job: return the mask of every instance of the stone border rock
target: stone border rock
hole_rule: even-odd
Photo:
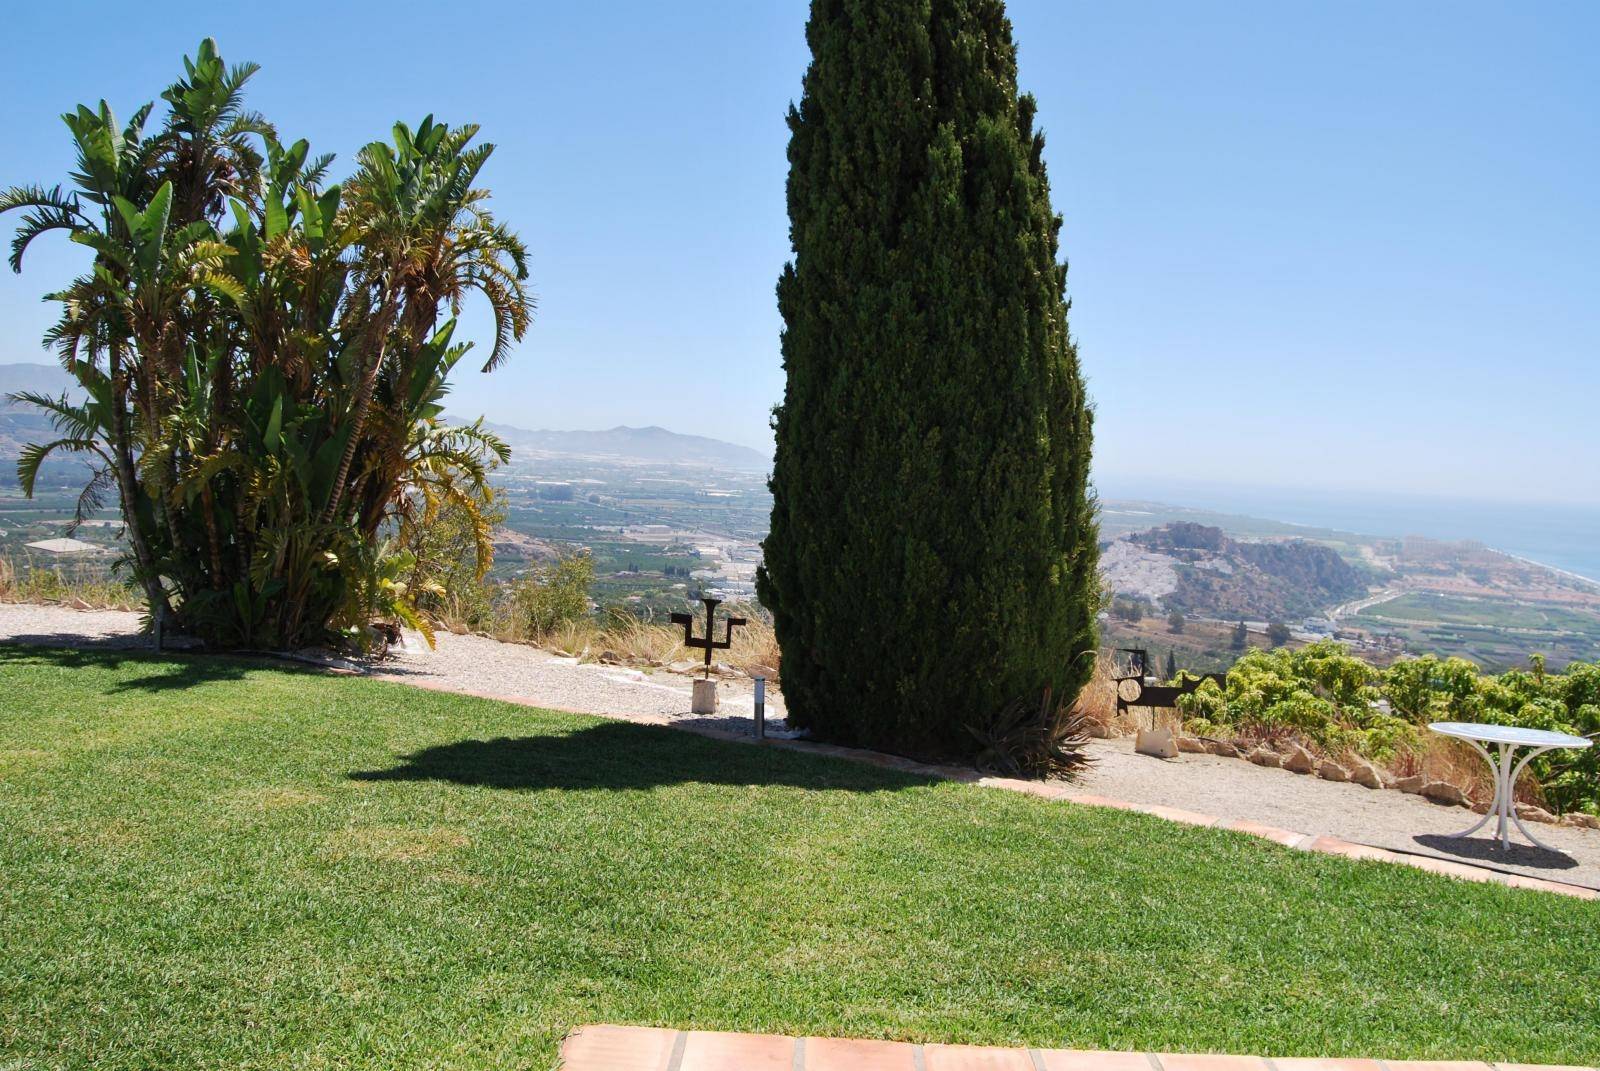
[[[1421,773],[1395,777],[1361,756],[1348,755],[1342,761],[1314,753],[1296,740],[1285,741],[1275,748],[1260,740],[1247,749],[1237,741],[1182,735],[1177,742],[1180,752],[1209,754],[1220,757],[1238,758],[1260,765],[1341,783],[1354,783],[1370,789],[1389,789],[1423,796],[1438,803],[1467,807],[1481,814],[1487,810],[1487,804],[1474,803],[1460,786],[1445,780],[1425,778]],[[1600,830],[1600,817],[1579,812],[1558,816],[1534,804],[1518,803],[1515,810],[1521,820]]]

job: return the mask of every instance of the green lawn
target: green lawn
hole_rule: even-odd
[[[671,732],[256,664],[0,649],[0,1069],[66,1067],[546,1067],[570,1026],[595,1021],[974,1042],[1577,1063],[1600,1063],[1600,905],[1280,849],[1252,838]]]

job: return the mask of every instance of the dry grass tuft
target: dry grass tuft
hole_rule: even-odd
[[[64,605],[77,609],[108,609],[134,611],[143,609],[143,600],[135,589],[87,565],[39,567],[30,561],[21,567],[12,559],[0,557],[0,602]]]
[[[1103,649],[1097,653],[1094,674],[1076,699],[1075,710],[1083,716],[1089,724],[1089,733],[1096,736],[1113,736],[1130,734],[1139,727],[1136,714],[1130,713],[1118,714],[1116,703],[1116,690],[1113,678],[1113,659],[1110,651]]]
[[[684,647],[682,628],[662,622],[645,620],[623,612],[600,619],[587,618],[565,622],[536,634],[504,625],[493,633],[501,641],[526,643],[585,661],[601,661],[639,667],[660,667],[683,661],[701,663],[705,652]],[[716,652],[713,661],[750,676],[764,676],[775,683],[778,678],[781,659],[773,628],[758,608],[745,605],[727,606],[727,614],[744,617],[748,624],[734,631],[732,648]],[[696,633],[700,632],[704,624],[697,620]],[[720,613],[718,635],[722,634]]]

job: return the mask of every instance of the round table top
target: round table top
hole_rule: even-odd
[[[1530,728],[1483,723],[1431,722],[1429,728],[1444,735],[1471,740],[1520,746],[1582,748],[1590,747],[1593,742],[1589,739],[1564,733]]]

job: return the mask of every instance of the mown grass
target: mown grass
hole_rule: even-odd
[[[553,1063],[561,1034],[588,1021],[992,1043],[1577,1063],[1600,1062],[1600,905],[1280,849],[1242,836],[672,732],[258,664],[0,649],[0,1067],[541,1067]]]

